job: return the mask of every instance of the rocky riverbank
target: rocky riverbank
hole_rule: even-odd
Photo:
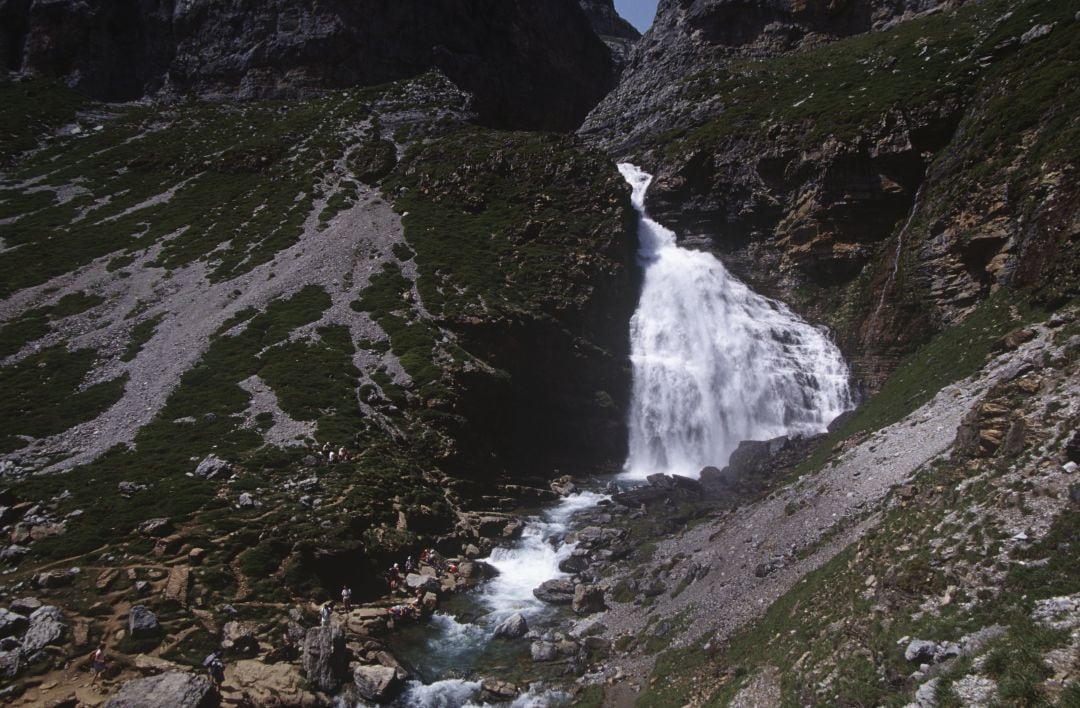
[[[606,607],[573,630],[612,650],[608,656],[582,667],[581,686],[604,685],[604,705],[702,704],[717,697],[779,701],[781,680],[788,669],[804,700],[826,701],[830,688],[852,680],[849,653],[874,652],[877,697],[908,695],[920,706],[932,705],[921,687],[932,678],[943,690],[973,682],[992,685],[984,695],[1002,695],[995,673],[961,663],[955,657],[989,657],[1026,625],[993,628],[986,610],[1012,603],[1043,603],[1080,582],[1065,558],[1048,560],[1033,549],[1050,546],[1077,513],[1078,363],[1079,345],[1073,310],[1005,336],[979,373],[943,388],[930,402],[884,428],[828,442],[833,452],[824,466],[792,466],[777,458],[778,481],[750,496],[733,496],[731,488],[711,499],[708,485],[657,474],[643,487],[620,493],[579,517],[578,547],[564,567],[577,576],[559,587],[564,596],[600,589]],[[1058,673],[1032,689],[1057,700],[1063,687],[1076,684],[1080,666],[1050,658],[1070,646],[1066,637],[1039,649]],[[1061,569],[1061,582],[1021,597],[1009,578],[1048,562]],[[793,643],[813,650],[813,638],[834,644],[826,654],[800,657],[773,631],[783,625],[800,638]],[[918,636],[969,647],[928,660],[911,646]],[[829,606],[831,591],[855,597],[855,606]],[[791,656],[789,664],[766,658],[767,650]],[[884,620],[881,638],[863,633]],[[788,618],[793,605],[813,608]]]

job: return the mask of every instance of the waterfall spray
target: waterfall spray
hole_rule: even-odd
[[[644,269],[643,290],[630,327],[633,386],[629,426],[630,448],[625,470],[630,477],[641,478],[658,471],[697,477],[704,465],[723,467],[740,441],[822,433],[831,420],[851,406],[848,368],[824,329],[807,324],[781,303],[755,293],[735,277],[711,254],[679,248],[674,233],[646,216],[643,201],[652,176],[625,162],[618,169],[633,188],[633,203],[639,214],[639,259]]]

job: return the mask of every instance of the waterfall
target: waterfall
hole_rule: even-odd
[[[642,478],[657,471],[698,477],[704,465],[725,466],[729,456],[741,441],[823,433],[831,420],[851,406],[848,368],[824,329],[807,324],[780,302],[760,296],[736,278],[711,254],[678,247],[674,233],[646,216],[643,201],[652,176],[625,162],[618,169],[633,188],[633,205],[638,212],[639,260],[645,272],[642,293],[630,327],[633,384],[629,431],[630,445],[625,471],[629,477]]]
[[[912,208],[906,220],[897,237],[893,266],[882,288],[879,301],[864,330],[866,339],[877,334],[875,330],[880,313],[884,306],[887,295],[898,274],[902,253],[904,237],[912,224],[921,206],[922,192],[925,182],[917,189]]]

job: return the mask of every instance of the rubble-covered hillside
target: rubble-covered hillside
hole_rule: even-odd
[[[436,72],[412,80],[298,101],[99,104],[46,80],[6,82],[2,211],[2,403],[4,605],[30,595],[60,609],[42,646],[22,638],[3,653],[10,695],[34,688],[32,676],[65,666],[99,640],[125,637],[116,650],[196,664],[228,620],[250,620],[265,628],[288,617],[277,603],[315,600],[349,582],[360,600],[382,596],[388,560],[432,546],[456,555],[466,545],[487,549],[508,521],[481,512],[554,496],[547,483],[562,470],[613,468],[621,462],[626,383],[624,329],[635,292],[628,193],[606,156],[558,134],[498,132],[473,126],[469,97]],[[140,636],[126,624],[135,603],[155,615],[162,629]]]

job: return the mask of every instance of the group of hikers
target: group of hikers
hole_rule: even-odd
[[[315,450],[327,463],[344,462],[352,459],[356,455],[343,446],[336,449],[328,442]]]
[[[434,548],[422,550],[416,562],[412,556],[408,556],[403,563],[395,563],[386,571],[385,576],[391,596],[410,593],[404,581],[409,574],[420,572],[422,566],[428,566],[434,569],[436,577],[441,578],[448,574],[456,574],[458,570],[457,565],[443,558]],[[424,606],[423,601],[426,591],[419,587],[407,601],[392,606],[389,611],[394,619],[422,619],[430,613]],[[334,600],[327,600],[320,609],[320,625],[325,626],[329,625],[336,608]],[[343,610],[347,615],[352,609],[352,590],[347,584],[342,587],[340,595]]]
[[[426,565],[434,568],[437,577],[442,577],[448,573],[457,574],[457,566],[445,560],[434,548],[422,550],[419,556],[419,562],[414,562],[412,556],[407,557],[404,563],[404,567],[398,563],[394,563],[385,573],[390,593],[396,592],[402,584],[405,576],[419,571],[420,567]]]

